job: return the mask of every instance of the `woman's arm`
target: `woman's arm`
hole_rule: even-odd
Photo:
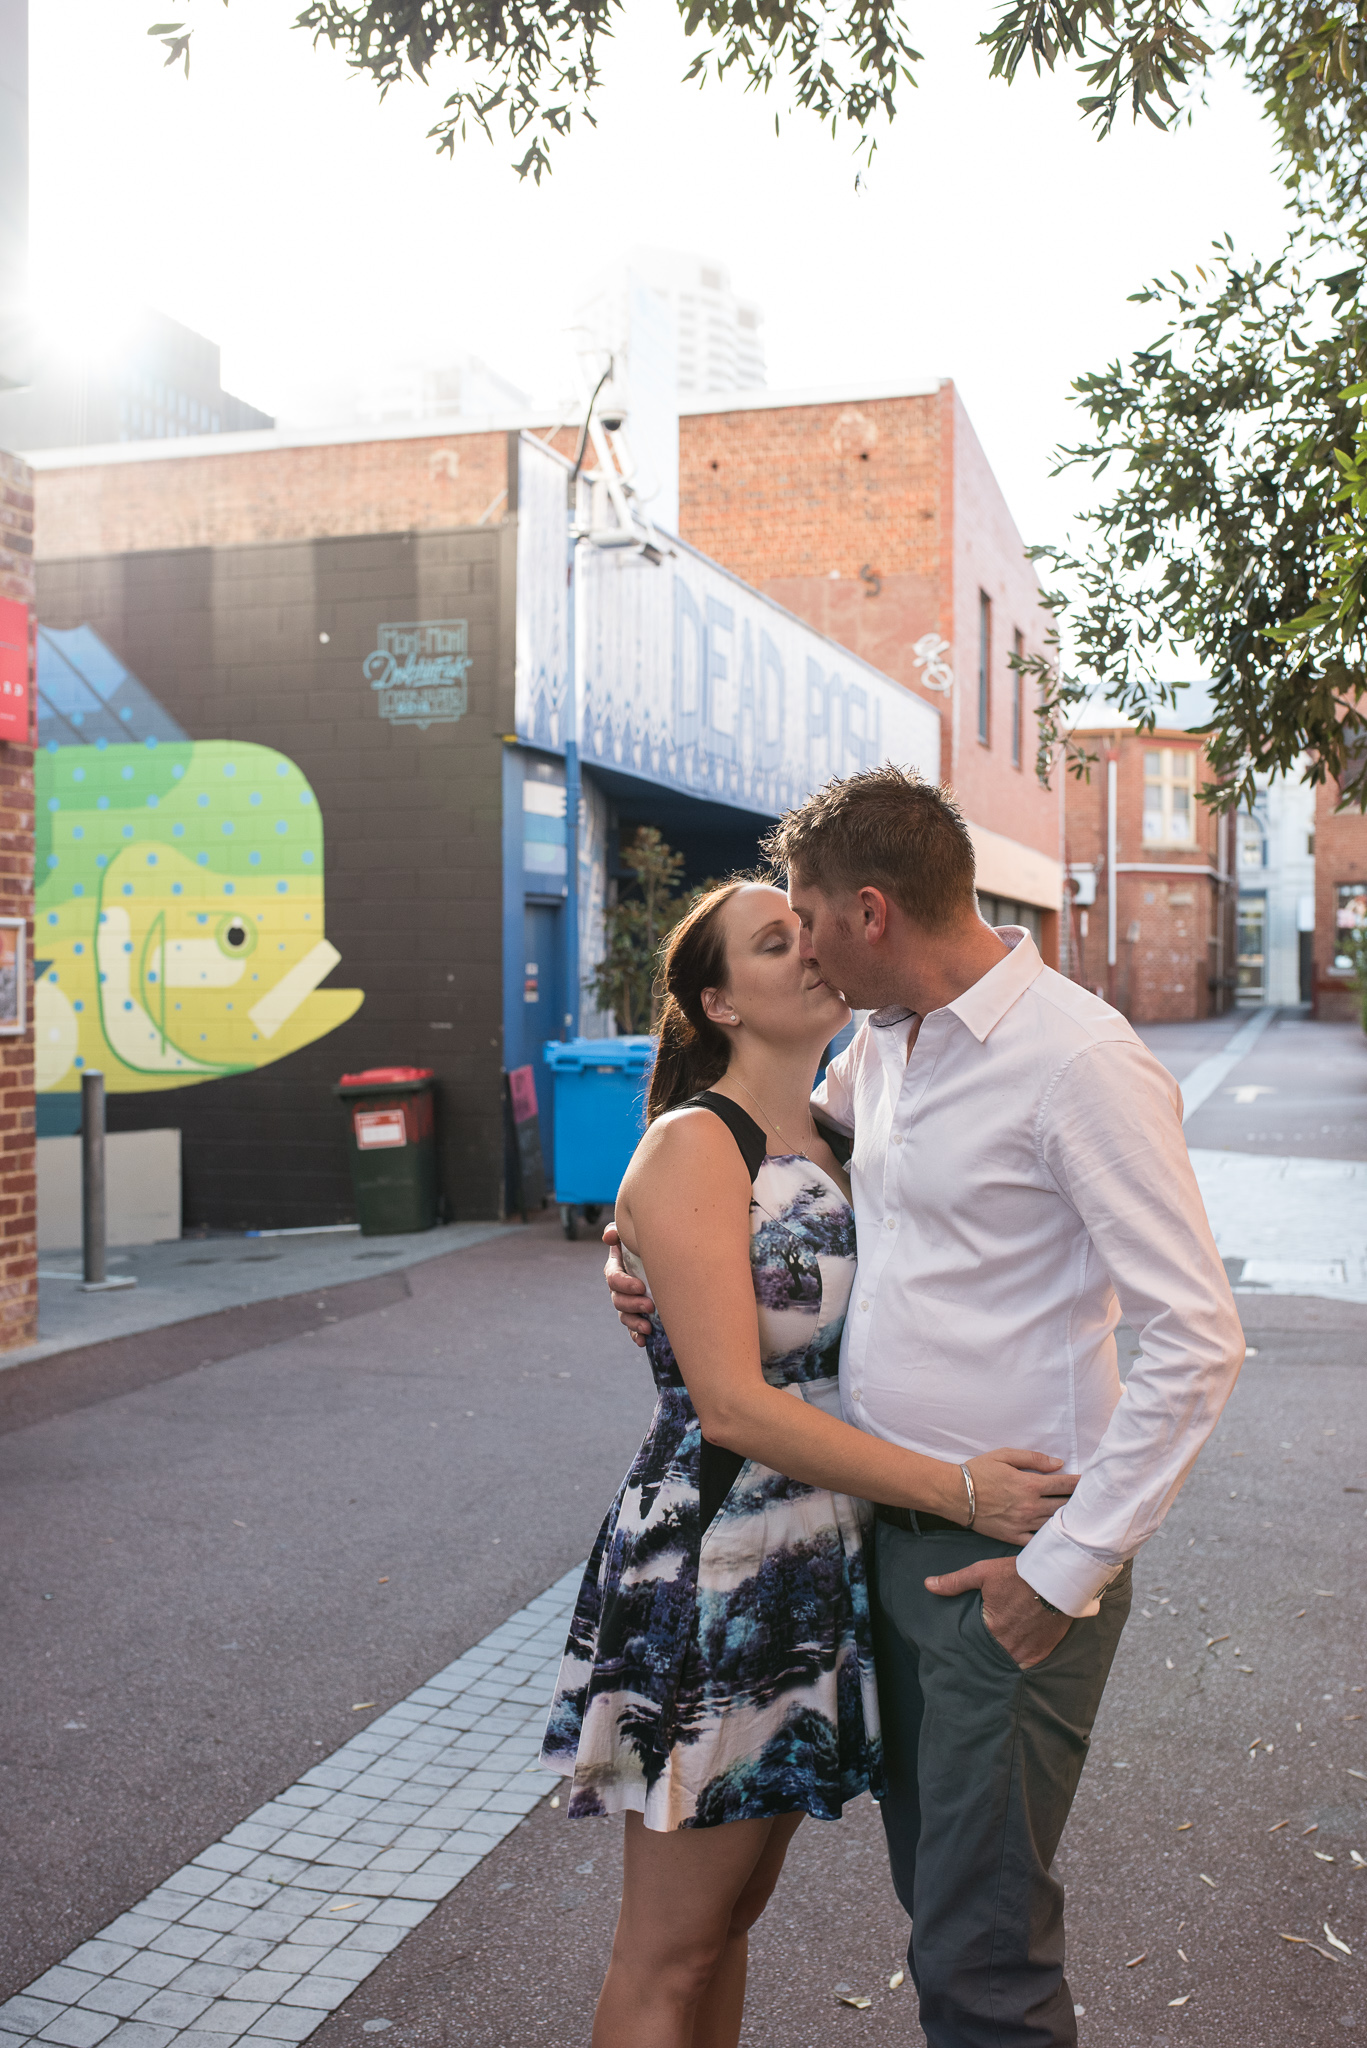
[[[967,1522],[966,1488],[959,1466],[883,1442],[766,1383],[761,1369],[749,1232],[750,1181],[730,1133],[710,1112],[702,1109],[673,1116],[653,1129],[636,1155],[619,1195],[618,1222],[623,1239],[647,1265],[652,1293],[706,1438],[802,1482]],[[1073,1484],[1055,1459],[1031,1452],[998,1452],[970,1462],[978,1501],[977,1529],[1021,1543],[1057,1509]]]

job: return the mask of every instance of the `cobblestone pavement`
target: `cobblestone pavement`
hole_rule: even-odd
[[[10,1829],[0,1888],[0,2048],[36,2037],[70,2048],[224,2048],[240,2035],[342,2048],[380,2033],[413,2048],[558,2048],[586,2040],[615,1910],[620,1832],[614,1822],[566,1823],[525,1771],[555,1628],[542,1596],[580,1560],[650,1411],[646,1368],[603,1313],[596,1246],[565,1244],[549,1223],[334,1294],[340,1319],[247,1327],[215,1344],[211,1316],[177,1362],[173,1333],[0,1374],[10,1432],[0,1443],[6,1688],[3,1798]],[[1362,1419],[1367,1309],[1327,1282],[1317,1295],[1240,1291],[1251,1358],[1216,1437],[1137,1572],[1137,1598],[1059,1861],[1069,1895],[1070,1975],[1083,2043],[1122,2048],[1174,2041],[1300,2048],[1367,2034],[1367,1427]],[[747,2048],[821,2048],[836,2040],[919,2044],[911,1987],[889,1988],[906,1935],[882,1857],[876,1811],[864,1800],[838,1825],[805,1825],[755,1945]],[[1322,1083],[1299,1071],[1324,1043],[1349,1149],[1278,1150],[1278,1159],[1367,1160],[1367,1049],[1345,1034],[1297,1042],[1295,1017],[1275,1021],[1190,1120],[1194,1149],[1271,1172],[1230,1141],[1232,1112],[1256,1137],[1268,1098],[1233,1099],[1249,1071],[1281,1095],[1282,1133],[1305,1131]],[[1173,1028],[1156,1048],[1180,1074],[1219,1054],[1240,1020]],[[474,1672],[493,1712],[461,1712]],[[508,1662],[506,1699],[489,1694],[490,1660]],[[1321,1212],[1340,1231],[1348,1179]],[[840,1986],[873,2000],[862,2012],[838,2003]]]

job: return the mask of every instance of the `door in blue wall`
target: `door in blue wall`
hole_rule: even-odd
[[[543,1153],[549,1185],[554,1188],[554,1140],[552,1106],[552,1077],[542,1054],[545,1042],[564,1036],[562,985],[562,910],[558,905],[529,903],[525,907],[523,1003],[526,1047],[534,1069]]]

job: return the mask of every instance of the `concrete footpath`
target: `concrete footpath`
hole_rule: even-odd
[[[647,1367],[606,1315],[595,1244],[567,1244],[550,1218],[465,1251],[341,1277],[0,1373],[0,1604],[6,1649],[4,1794],[9,1840],[0,1869],[0,1998],[0,2048],[38,2039],[74,2048],[228,2048],[236,2039],[350,2048],[372,2033],[421,2048],[555,2048],[586,2041],[616,1906],[620,1831],[614,1822],[567,1823],[525,1770],[567,1587],[643,1429],[652,1401]],[[1129,2048],[1189,2039],[1231,2048],[1305,2048],[1367,2032],[1367,1427],[1362,1420],[1367,1308],[1329,1280],[1314,1294],[1239,1287],[1251,1358],[1217,1434],[1136,1574],[1137,1597],[1058,1866],[1069,1891],[1070,1973],[1083,2043]],[[876,1810],[862,1800],[839,1825],[805,1825],[755,1945],[746,2048],[824,2048],[833,2040],[920,2043],[910,1986],[891,1988],[906,1930],[887,1880]],[[1367,1052],[1360,1035],[1306,1039],[1297,1016],[1271,1023],[1190,1120],[1193,1149],[1218,1158],[1367,1160]],[[1239,1019],[1173,1028],[1156,1048],[1176,1071],[1219,1057]],[[1334,1185],[1299,1176],[1324,1242],[1350,1235]]]
[[[439,1226],[431,1231],[367,1239],[353,1229],[269,1236],[193,1235],[171,1242],[112,1251],[107,1259],[109,1274],[135,1278],[136,1287],[104,1294],[83,1293],[80,1249],[40,1255],[39,1341],[0,1360],[1,1369],[228,1310],[345,1285],[384,1272],[396,1272],[488,1241],[522,1225],[486,1222]]]

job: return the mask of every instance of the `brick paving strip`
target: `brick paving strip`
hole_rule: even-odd
[[[0,2048],[36,2042],[78,2048],[228,2048],[236,2041],[295,2043],[305,2040],[558,1782],[535,1762],[570,1615],[583,1570],[580,1565],[401,1701],[0,2008]]]

